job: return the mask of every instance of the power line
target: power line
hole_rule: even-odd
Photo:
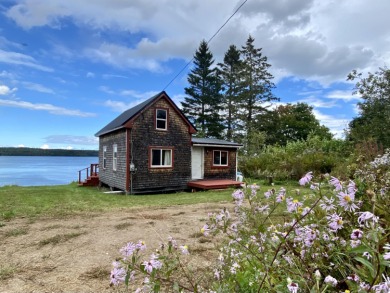
[[[218,35],[218,34],[223,28],[234,16],[244,5],[248,0],[244,0],[240,5],[234,12],[224,23],[209,39],[207,42],[208,45],[214,38],[214,37]],[[170,81],[163,89],[163,91],[171,85],[173,81],[175,81],[188,66],[193,62],[194,58],[193,56],[190,61],[186,64],[185,65]]]

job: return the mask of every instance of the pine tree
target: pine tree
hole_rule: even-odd
[[[265,108],[264,103],[278,99],[273,95],[272,90],[275,86],[272,81],[273,77],[267,70],[272,66],[267,61],[267,57],[262,55],[262,48],[254,48],[254,39],[249,35],[245,46],[243,46],[241,52],[243,60],[243,67],[241,72],[242,84],[242,90],[240,99],[241,101],[241,116],[245,127],[246,137],[246,144],[249,145],[251,141],[249,141],[252,136],[254,119],[256,115],[262,112]]]
[[[222,101],[223,113],[223,118],[225,122],[226,130],[226,139],[231,140],[235,137],[235,133],[239,128],[239,121],[237,115],[239,98],[240,90],[240,71],[242,68],[242,63],[240,59],[240,52],[235,45],[231,45],[228,50],[225,54],[223,62],[218,64],[222,83],[223,95]]]
[[[207,43],[203,40],[195,54],[194,59],[194,64],[195,66],[188,75],[188,81],[190,86],[185,88],[185,93],[187,96],[182,103],[183,111],[195,125],[200,130],[198,134],[210,137],[220,138],[222,135],[223,127],[219,113],[220,109],[221,96],[220,92],[221,88],[221,84],[217,72],[216,68],[211,68],[214,62],[213,55],[210,51]]]

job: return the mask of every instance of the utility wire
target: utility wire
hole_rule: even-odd
[[[249,0],[244,0],[241,4],[234,12],[224,23],[213,35],[207,42],[208,45],[218,34],[223,28],[234,16],[246,3]],[[175,81],[188,66],[193,62],[194,58],[193,56],[192,59],[186,64],[184,66],[170,81],[163,89],[164,92],[170,85],[171,85],[173,81]]]

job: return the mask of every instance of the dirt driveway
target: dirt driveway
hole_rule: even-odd
[[[15,219],[0,227],[0,292],[114,292],[113,288],[109,286],[109,275],[112,261],[119,256],[119,249],[130,241],[144,240],[150,250],[157,248],[162,241],[166,242],[168,236],[174,237],[180,245],[187,244],[202,261],[204,267],[213,259],[210,257],[211,249],[215,245],[207,239],[199,236],[200,229],[206,221],[208,212],[218,211],[228,203],[217,203],[215,204],[202,204],[161,208],[128,209],[97,214],[85,214],[68,218],[54,219]]]

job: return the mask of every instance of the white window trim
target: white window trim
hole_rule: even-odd
[[[113,147],[113,171],[117,171],[118,155],[118,151],[117,144],[114,144]]]
[[[156,109],[156,127],[157,130],[167,130],[168,124],[167,126],[168,122],[168,110],[164,109]],[[157,113],[159,112],[157,111],[165,111],[165,117],[166,117],[165,119],[159,118],[157,118],[158,117]],[[158,125],[157,121],[164,121],[165,123],[165,128],[159,128],[157,125]]]
[[[151,148],[150,151],[150,167],[153,168],[171,168],[173,165],[173,149],[169,148]],[[154,151],[156,150],[160,151],[160,162],[162,162],[162,151],[170,151],[170,164],[168,165],[153,165],[153,151]]]
[[[225,167],[229,166],[229,152],[227,151],[217,150],[213,150],[213,166],[218,166]],[[215,157],[215,153],[218,152],[220,153],[220,160],[219,164],[216,164],[214,159]],[[222,154],[224,151],[227,155],[226,156],[227,161],[226,164],[221,164]]]
[[[103,164],[102,168],[105,169],[107,168],[107,146],[103,146]]]

